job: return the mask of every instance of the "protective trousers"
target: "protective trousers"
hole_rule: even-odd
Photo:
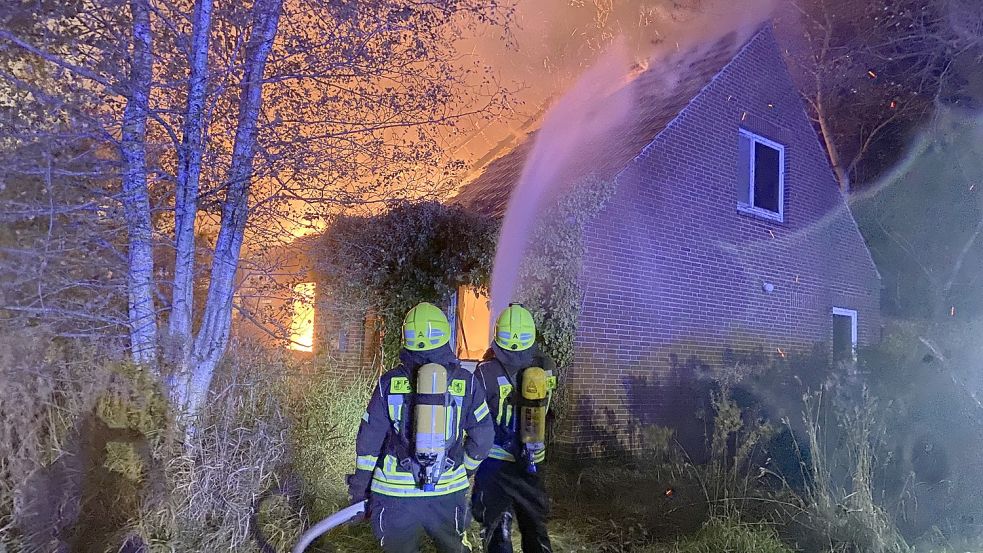
[[[512,553],[511,524],[513,513],[517,522],[521,537],[522,553],[551,553],[551,545],[547,530],[548,500],[542,478],[542,465],[538,474],[529,474],[524,464],[493,459],[485,459],[478,469],[472,494],[472,513],[481,526],[482,538],[486,553]]]
[[[395,497],[374,493],[369,498],[371,525],[383,551],[387,553],[419,553],[422,539],[425,534],[431,537],[439,553],[472,553],[464,534],[470,522],[467,506],[466,490],[441,496],[415,497]]]

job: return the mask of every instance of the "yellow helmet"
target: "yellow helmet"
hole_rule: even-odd
[[[513,351],[519,351],[527,349],[534,344],[536,335],[535,323],[530,312],[518,303],[512,303],[502,313],[497,320],[495,330],[495,341],[502,349]]]
[[[444,313],[436,306],[425,301],[414,306],[405,316],[402,327],[402,336],[403,348],[414,351],[426,351],[438,348],[448,343],[450,338],[450,325]]]

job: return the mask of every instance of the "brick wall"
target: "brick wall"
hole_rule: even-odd
[[[686,423],[672,418],[673,412],[693,412],[692,382],[700,371],[711,371],[724,365],[726,349],[758,346],[771,355],[804,350],[832,340],[832,306],[854,309],[859,312],[859,341],[866,344],[879,338],[879,278],[791,80],[770,30],[761,32],[619,176],[617,190],[599,217],[588,227],[581,283],[584,295],[573,364],[564,380],[579,410],[556,436],[563,449],[577,450],[602,443],[626,445],[626,438],[639,423]],[[738,130],[742,128],[785,145],[784,222],[766,221],[737,212]],[[763,292],[764,281],[775,285],[772,294]]]
[[[357,306],[352,306],[332,298],[329,291],[324,291],[319,285],[315,306],[314,351],[318,366],[326,368],[332,375],[344,382],[349,382],[357,376],[373,374],[379,363],[375,360],[377,341],[373,333],[374,326],[371,321],[367,322],[365,309]]]

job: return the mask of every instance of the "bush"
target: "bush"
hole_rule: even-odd
[[[433,201],[392,203],[384,213],[369,217],[348,216],[338,217],[316,241],[312,255],[315,260],[319,290],[329,290],[333,300],[348,305],[361,305],[382,321],[383,367],[395,366],[400,345],[401,322],[406,312],[420,301],[428,301],[442,306],[462,284],[483,288],[488,284],[495,249],[498,224],[490,217],[470,212],[459,206],[446,205]]]
[[[94,543],[118,543],[128,518],[137,507],[144,487],[136,467],[138,455],[145,455],[165,419],[164,405],[152,378],[126,363],[96,356],[89,350],[70,343],[54,342],[44,329],[36,327],[0,334],[0,446],[0,544],[29,551],[52,549],[58,541],[82,552]]]
[[[216,383],[217,392],[199,421],[194,444],[181,444],[184,433],[173,424],[156,377],[125,362],[115,361],[69,343],[54,343],[38,328],[0,336],[0,457],[0,550],[47,551],[60,547],[79,552],[117,551],[124,542],[138,540],[154,551],[252,551],[262,540],[279,550],[287,549],[300,532],[300,520],[288,494],[267,502],[258,501],[266,491],[281,489],[289,466],[289,423],[284,406],[288,366],[284,359],[238,350],[231,353]]]
[[[162,464],[162,492],[147,498],[132,526],[153,551],[254,551],[264,544],[277,550],[288,549],[300,534],[302,522],[296,508],[297,493],[290,489],[289,478],[292,459],[290,443],[291,422],[287,408],[288,393],[287,378],[292,371],[291,362],[286,357],[240,347],[227,357],[212,389],[217,390],[200,415],[192,444],[181,444],[174,440],[162,442],[153,454]]]

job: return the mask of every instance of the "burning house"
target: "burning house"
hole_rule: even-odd
[[[879,338],[880,277],[831,169],[769,26],[743,41],[729,34],[696,58],[684,54],[668,62],[677,77],[670,88],[662,85],[655,67],[637,77],[638,98],[616,141],[602,145],[584,169],[614,180],[613,192],[598,216],[583,229],[584,250],[579,282],[582,294],[573,358],[564,379],[575,401],[590,408],[578,409],[556,438],[574,448],[598,442],[595,432],[598,411],[605,413],[604,431],[623,441],[640,424],[680,425],[670,413],[692,413],[685,405],[693,402],[688,383],[705,371],[723,370],[741,358],[734,352],[757,351],[776,358],[822,346],[835,359],[851,358],[858,346]],[[454,201],[476,210],[503,216],[534,144],[531,139],[490,164]]]
[[[612,181],[612,193],[597,216],[583,227],[584,252],[578,282],[582,294],[572,359],[562,378],[570,399],[578,405],[555,438],[573,452],[606,440],[624,445],[640,424],[679,426],[672,413],[692,413],[691,381],[741,362],[740,352],[757,352],[758,358],[783,358],[793,352],[821,350],[834,359],[851,359],[858,346],[878,340],[880,277],[805,110],[770,27],[766,26],[746,39],[731,34],[704,49],[698,57],[681,55],[667,62],[676,75],[671,86],[664,86],[656,67],[636,76],[638,95],[625,125],[578,169]],[[378,344],[364,323],[364,313],[344,313],[344,307],[319,298],[319,322],[313,340],[337,361],[338,371],[356,371],[372,360]],[[452,202],[479,212],[503,217],[537,137],[534,131],[526,141],[490,163]],[[462,288],[449,306],[459,356],[476,360],[488,343],[490,314],[487,297]]]

